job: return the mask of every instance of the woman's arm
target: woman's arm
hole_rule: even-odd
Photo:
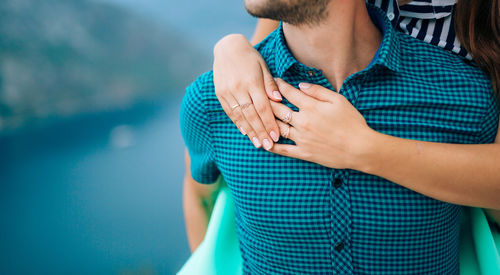
[[[258,44],[261,41],[279,26],[279,22],[277,21],[272,20],[268,19],[258,19],[257,25],[255,31],[251,40],[251,44],[254,45]]]
[[[457,204],[494,209],[500,209],[500,131],[494,144],[470,145],[434,143],[399,138],[374,132],[371,138],[366,141],[370,143],[365,146],[366,150],[360,153],[353,168],[368,173],[383,177],[422,194],[444,201]]]
[[[434,198],[452,203],[485,208],[491,218],[500,224],[500,127],[494,144],[471,145],[447,144],[415,141],[379,134],[369,147],[373,148],[364,158],[360,158],[359,169],[365,172],[377,175],[388,179],[415,191]]]
[[[199,245],[203,241],[207,228],[212,208],[215,202],[214,195],[218,188],[218,184],[205,185],[207,184],[200,184],[193,179],[190,172],[190,158],[186,149],[185,158],[186,170],[184,179],[183,192],[183,208],[185,220],[185,223],[188,241],[191,252],[194,252]]]

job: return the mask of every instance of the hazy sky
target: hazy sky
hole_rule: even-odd
[[[202,0],[97,0],[93,1],[109,2],[118,4],[146,16],[162,25],[172,27],[178,29],[180,33],[184,34],[191,40],[207,53],[211,55],[212,46],[222,37],[226,34],[233,33],[242,33],[248,36],[252,34],[256,20],[246,13],[242,0],[211,0],[213,1]]]

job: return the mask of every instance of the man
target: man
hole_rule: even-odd
[[[239,131],[225,114],[215,95],[210,71],[196,80],[187,90],[181,110],[181,127],[188,150],[185,190],[185,205],[196,203],[199,197],[209,197],[211,189],[203,190],[197,183],[213,183],[222,174],[235,200],[237,230],[246,274],[356,274],[373,273],[396,274],[458,274],[458,228],[460,207],[429,198],[378,177],[351,170],[332,169],[306,161],[283,157],[255,147]],[[457,57],[405,35],[395,32],[388,18],[377,8],[359,0],[245,0],[245,7],[254,16],[283,21],[282,26],[257,46],[272,74],[296,86],[303,82],[319,84],[341,93],[360,111],[374,130],[405,138],[442,142],[494,142],[497,116],[486,76]],[[197,231],[196,221],[207,220],[206,215],[186,217],[188,232]],[[469,131],[456,131],[462,124],[472,125]],[[249,103],[232,107],[247,111]],[[464,79],[463,74],[474,76],[474,80]],[[457,91],[468,91],[466,98]],[[284,101],[293,111],[298,108]],[[286,139],[280,143],[291,143]]]

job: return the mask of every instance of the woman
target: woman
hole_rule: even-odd
[[[225,111],[242,132],[251,139],[257,137],[267,150],[282,155],[303,159],[333,168],[345,168],[357,170],[383,177],[410,189],[436,199],[456,204],[494,209],[500,209],[500,139],[497,135],[496,144],[474,145],[443,144],[402,139],[378,133],[371,130],[357,110],[346,99],[339,99],[329,115],[340,118],[328,125],[309,131],[292,127],[275,119],[281,97],[279,88],[287,87],[285,83],[276,84],[259,55],[243,36],[231,35],[221,40],[215,47],[214,80],[217,95]],[[477,64],[491,76],[493,88],[496,94],[500,94],[500,5],[498,0],[480,0],[476,1],[461,1],[445,6],[456,11],[453,19],[452,11],[440,13],[427,1],[415,1],[405,6],[409,1],[400,1],[402,16],[397,23],[399,29],[417,38],[444,48],[466,58],[472,56]],[[288,136],[290,130],[303,133],[301,137],[302,142],[295,145],[269,144],[269,140],[277,141],[280,134]],[[260,21],[253,42],[258,41],[276,27],[276,22]],[[260,117],[244,117],[234,105],[252,102]],[[300,89],[308,96],[317,97],[326,88],[314,87]],[[427,14],[416,14],[413,6],[426,7],[426,2],[434,12],[430,18]],[[314,138],[313,133],[331,134],[335,139],[325,140]],[[456,35],[462,43],[460,47],[452,27],[446,35],[442,27],[448,24],[453,26],[454,19]],[[397,17],[397,9],[388,12],[388,18]],[[500,212],[489,211],[490,215],[500,220]],[[348,137],[364,135],[366,139],[353,139]],[[380,1],[368,1],[381,5]],[[449,4],[454,1],[440,1]],[[345,133],[337,136],[331,133]]]

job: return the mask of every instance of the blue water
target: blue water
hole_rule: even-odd
[[[34,128],[0,137],[0,274],[107,274],[122,273],[145,274],[174,274],[189,256],[182,211],[182,189],[184,145],[179,131],[178,116],[182,91],[173,91],[175,95],[155,102],[137,103],[122,110],[58,119],[42,125],[51,125],[44,128]],[[256,20],[246,14],[242,0],[207,1],[203,0],[176,1],[170,0],[94,0],[108,2],[140,15],[170,30],[174,29],[206,56],[210,56],[215,42],[224,35],[233,32],[251,34]],[[211,64],[204,64],[208,70]],[[192,72],[197,75],[203,72]]]
[[[0,219],[2,223],[0,269],[1,274],[37,273],[50,274],[86,274],[127,272],[173,274],[189,255],[181,207],[181,197],[183,169],[183,144],[178,125],[178,108],[181,97],[174,97],[159,103],[140,104],[132,109],[86,116],[58,122],[49,128],[33,130],[0,139]]]

